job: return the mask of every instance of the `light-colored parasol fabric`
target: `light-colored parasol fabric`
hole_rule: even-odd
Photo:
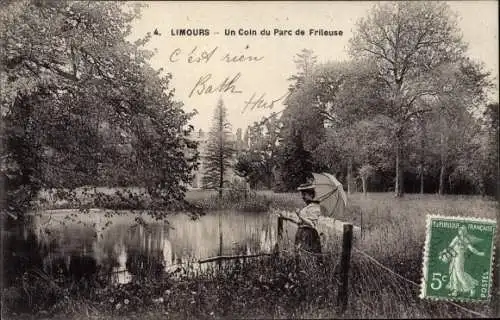
[[[313,183],[316,195],[315,200],[320,202],[320,207],[321,205],[323,215],[330,217],[342,215],[347,207],[347,197],[342,185],[333,175],[326,173],[313,173],[314,178]]]

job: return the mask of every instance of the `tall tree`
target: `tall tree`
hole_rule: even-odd
[[[280,146],[281,146],[279,157],[278,169],[280,172],[281,182],[280,180],[281,185],[279,186],[281,190],[294,190],[310,176],[314,168],[311,153],[304,148],[302,137],[299,132],[295,131],[285,142],[281,142]]]
[[[482,119],[469,116],[452,127],[459,133],[453,135],[452,138],[456,137],[457,141],[450,139],[454,146],[454,157],[453,166],[450,170],[449,179],[451,183],[462,180],[469,182],[474,187],[476,192],[484,196],[487,194],[494,195],[498,176],[498,128],[491,127],[493,118],[488,118]],[[495,106],[495,104],[488,104],[486,111]]]
[[[235,147],[236,151],[240,152],[240,151],[244,150],[244,142],[242,138],[242,129],[240,128],[239,127],[236,131],[236,138]]]
[[[488,191],[488,194],[495,196],[497,200],[500,200],[500,177],[499,166],[500,160],[498,151],[500,146],[499,117],[499,103],[497,102],[487,104],[484,114],[485,119],[484,124],[487,137],[486,157],[488,160],[488,168],[486,172],[488,179],[487,187]]]
[[[215,108],[211,131],[210,130],[209,135],[204,165],[206,169],[206,173],[203,178],[204,185],[210,187],[217,186],[219,191],[219,196],[222,196],[222,190],[227,172],[232,166],[232,159],[235,151],[233,141],[231,141],[231,126],[227,119],[227,110],[222,99],[219,99]]]
[[[304,83],[307,78],[311,76],[314,71],[314,68],[317,62],[317,56],[315,55],[313,50],[303,48],[300,53],[296,54],[294,61],[298,70],[299,71],[288,79],[293,82],[290,86],[289,90],[293,92],[296,89],[301,87]]]
[[[429,115],[435,115],[431,121],[435,122],[434,132],[439,134],[437,145],[439,149],[440,166],[439,175],[438,194],[444,194],[446,179],[454,165],[452,159],[457,159],[458,154],[470,143],[477,126],[474,114],[484,102],[486,97],[486,89],[490,86],[489,75],[481,65],[469,59],[462,59],[452,64],[444,64],[435,70],[439,73],[432,79],[434,91],[439,93],[432,97],[419,100],[420,105],[432,111]],[[481,180],[476,180],[475,183],[481,183]]]
[[[316,99],[315,107],[324,118],[330,132],[323,140],[322,144],[314,153],[321,159],[328,160],[333,154],[336,159],[333,163],[337,167],[342,166],[347,172],[347,189],[349,194],[354,190],[355,167],[368,164],[375,160],[369,158],[366,150],[380,149],[376,154],[384,154],[379,146],[387,146],[386,119],[380,116],[380,111],[384,103],[384,91],[380,89],[382,85],[382,81],[372,63],[351,61],[340,63],[326,63],[317,67],[313,77],[303,87],[309,87]],[[387,163],[385,158],[381,163]],[[376,167],[379,163],[373,163]]]
[[[284,103],[287,106],[283,112],[280,120],[282,124],[281,133],[282,138],[290,137],[297,133],[301,134],[304,146],[308,151],[312,151],[318,144],[324,134],[324,117],[315,106],[316,104],[316,93],[310,84],[315,70],[317,58],[312,50],[304,49],[293,59],[296,65],[297,73],[288,79],[293,82],[290,87],[290,93],[287,97]]]
[[[428,158],[432,155],[431,149],[432,149],[431,139],[433,132],[429,126],[432,122],[432,114],[424,114],[414,120],[411,127],[409,130],[409,144],[411,147],[408,151],[410,167],[409,171],[415,174],[419,181],[419,185],[418,189],[421,195],[425,192],[425,182],[429,177],[430,166],[432,161]]]
[[[249,130],[250,130],[248,126],[245,130],[245,132],[243,138],[243,147],[244,149],[248,149],[249,145]]]
[[[274,171],[277,161],[279,126],[279,120],[274,114],[269,117],[264,119],[260,122],[256,122],[248,129],[250,144],[248,150],[240,153],[235,168],[236,173],[241,176],[246,178],[250,184],[252,188],[263,187],[270,189],[274,187]]]
[[[311,156],[315,148],[320,144],[325,133],[324,126],[324,117],[315,107],[315,96],[308,86],[305,85],[313,75],[314,70],[316,63],[316,57],[311,50],[304,49],[298,54],[294,61],[298,72],[289,79],[294,82],[289,87],[290,92],[284,103],[286,107],[281,116],[280,121],[281,122],[278,163],[278,176],[283,178],[294,176],[299,177],[303,175],[299,172],[284,172],[281,170],[302,170],[298,164],[302,162],[312,164],[312,160]],[[292,189],[296,187],[298,179],[293,178],[291,184],[287,181],[281,181],[280,184]],[[292,156],[310,157],[306,159],[287,159]]]
[[[22,218],[41,188],[74,188],[103,181],[104,177],[115,179],[118,174],[131,176],[135,186],[146,188],[162,207],[168,204],[182,199],[196,159],[183,156],[185,150],[194,146],[179,129],[186,125],[191,115],[184,112],[181,104],[174,100],[173,91],[169,89],[170,76],[152,68],[149,63],[152,53],[142,48],[151,35],[132,43],[126,39],[130,33],[132,21],[139,16],[140,7],[108,2],[69,2],[20,1],[7,3],[0,11],[0,28],[3,32],[3,49],[0,54],[1,114],[4,131],[2,135],[2,179],[6,189],[4,213]],[[104,166],[110,170],[101,171]]]
[[[395,144],[395,159],[396,167],[395,194],[400,197],[403,193],[403,151],[405,146],[403,137],[411,118],[427,111],[418,105],[418,100],[434,92],[431,79],[436,76],[434,70],[443,64],[455,61],[463,54],[465,47],[462,41],[455,16],[449,9],[447,4],[440,2],[416,2],[404,1],[400,2],[382,3],[374,6],[367,18],[360,19],[357,23],[357,29],[350,43],[351,54],[355,59],[359,58],[368,57],[374,60],[379,70],[380,75],[385,81],[385,86],[388,92],[387,98],[387,110],[386,115],[391,118],[394,123],[393,133]]]

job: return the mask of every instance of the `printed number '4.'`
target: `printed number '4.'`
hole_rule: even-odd
[[[446,282],[448,277],[447,275],[443,275],[440,273],[433,273],[432,276],[430,288],[434,290],[440,290],[442,287],[443,282]]]

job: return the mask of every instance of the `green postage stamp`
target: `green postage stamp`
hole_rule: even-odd
[[[492,271],[495,247],[496,220],[468,217],[449,217],[434,215],[427,215],[427,222],[421,293],[420,297],[438,300],[450,300],[484,302],[489,302],[492,283]]]

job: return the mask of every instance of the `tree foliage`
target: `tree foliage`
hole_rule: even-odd
[[[297,75],[294,76],[281,121],[279,162],[281,176],[295,174],[301,170],[328,170],[346,182],[351,191],[357,173],[365,172],[368,167],[375,189],[377,183],[384,187],[379,191],[394,190],[397,195],[402,195],[405,187],[411,192],[467,192],[473,186],[476,192],[490,193],[491,177],[496,177],[493,163],[495,152],[491,152],[492,140],[485,131],[488,126],[479,117],[486,103],[486,92],[491,86],[489,75],[482,65],[466,57],[466,47],[461,38],[455,15],[444,2],[392,2],[375,5],[367,17],[358,21],[356,32],[349,44],[353,60],[310,65],[312,52],[302,52]],[[306,163],[288,168],[283,164],[300,163],[291,161],[294,153],[306,158]],[[295,153],[291,149],[305,151]]]
[[[386,100],[386,115],[393,121],[394,125],[396,168],[395,191],[399,197],[403,192],[403,162],[405,158],[403,152],[405,148],[403,136],[407,130],[410,118],[429,111],[418,102],[428,96],[439,94],[434,86],[434,78],[442,73],[436,71],[444,64],[453,63],[462,57],[465,49],[457,25],[457,19],[449,9],[447,4],[440,2],[392,2],[377,4],[369,13],[368,17],[360,19],[357,24],[357,29],[349,44],[352,56],[356,58],[369,58],[374,62],[384,82],[387,93]]]
[[[219,194],[222,195],[222,189],[226,180],[227,172],[233,165],[233,158],[235,150],[233,141],[231,139],[231,126],[227,119],[227,110],[222,99],[219,99],[216,106],[211,129],[209,133],[209,138],[206,153],[204,156],[204,164],[206,169],[206,173],[203,177],[203,183],[206,187],[219,188]]]
[[[140,6],[109,2],[22,1],[7,3],[0,11],[4,49],[0,55],[2,98],[1,113],[4,130],[2,137],[2,177],[6,190],[6,201],[9,214],[19,216],[25,213],[41,188],[73,188],[88,184],[103,183],[126,184],[146,188],[162,207],[182,199],[196,159],[185,157],[185,150],[196,147],[185,137],[183,130],[191,115],[182,111],[182,104],[175,101],[173,91],[169,89],[170,75],[153,69],[149,63],[152,53],[142,48],[150,38],[149,34],[133,43],[127,40],[133,19],[139,17]]]
[[[275,179],[274,175],[277,163],[279,130],[279,126],[280,122],[275,113],[269,117],[264,119],[260,122],[255,123],[247,128],[248,147],[239,153],[234,169],[237,175],[246,178],[252,188],[265,188],[270,189],[274,187]]]
[[[312,87],[308,85],[316,67],[316,57],[311,50],[304,49],[299,53],[294,61],[298,72],[289,79],[294,82],[289,87],[290,92],[285,102],[286,107],[281,116],[280,121],[279,147],[277,164],[276,168],[278,189],[283,190],[292,190],[305,181],[305,177],[307,177],[314,168],[311,154],[321,142],[325,133],[324,126],[324,117],[316,105],[316,99],[315,92]]]

